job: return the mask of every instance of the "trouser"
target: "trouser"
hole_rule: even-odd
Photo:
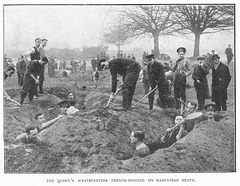
[[[220,110],[225,111],[227,110],[226,101],[225,99],[223,99],[215,101],[216,111],[222,111]]]
[[[232,57],[231,56],[227,56],[227,64],[229,65],[232,60]]]
[[[131,108],[131,104],[135,89],[136,85],[139,75],[140,69],[141,71],[141,67],[138,63],[134,68],[135,69],[128,72],[127,73],[124,80],[122,88],[122,93],[123,99],[122,104],[123,108],[125,108],[127,110]]]
[[[181,102],[178,100],[181,98],[183,102],[186,102],[186,77],[185,75],[180,73],[181,74],[177,74],[177,75],[174,79],[174,97],[176,101],[176,107],[177,109],[181,107]]]
[[[204,109],[205,99],[203,98],[199,98],[198,101],[198,110],[203,110]]]
[[[38,84],[39,88],[39,93],[42,94],[43,94],[43,84],[44,80],[39,80],[39,86]]]
[[[92,66],[93,71],[95,72],[97,67],[98,66]]]
[[[148,79],[143,79],[143,84],[145,95],[148,94],[150,85],[149,86],[149,82]]]
[[[19,86],[23,86],[23,82],[24,74],[20,73],[17,73],[18,77],[18,84]]]
[[[26,99],[26,97],[28,93],[29,101],[30,102],[32,101],[34,96],[36,93],[36,85],[33,79],[29,79],[32,77],[27,77],[29,78],[25,78],[23,86],[21,93],[21,97],[20,102],[21,106],[23,104],[25,97]]]
[[[167,98],[166,100],[167,94],[166,96],[167,92],[167,85],[165,79],[165,77],[160,77],[157,82],[153,82],[151,88],[152,91],[156,86],[157,84],[158,88],[159,97],[160,105],[161,107],[165,108],[167,104]],[[152,110],[153,108],[154,96],[155,92],[154,90],[151,94],[150,93],[148,97],[149,103],[149,109]]]

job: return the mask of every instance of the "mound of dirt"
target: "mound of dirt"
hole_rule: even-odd
[[[146,143],[150,143],[158,140],[159,135],[164,134],[162,128],[171,124],[172,123],[171,118],[162,114],[157,111],[150,112],[143,108],[141,108],[127,112],[116,112],[110,109],[94,109],[87,107],[88,111],[79,113],[72,117],[65,117],[58,121],[53,125],[41,133],[40,138],[49,145],[54,153],[63,155],[62,164],[68,165],[70,158],[74,156],[76,160],[72,165],[72,171],[83,172],[98,172],[99,168],[105,167],[109,164],[113,164],[117,160],[131,159],[134,149],[130,144],[130,134],[133,129],[138,129],[146,132]],[[87,96],[90,99],[86,99],[86,105],[89,105],[89,100],[95,100],[95,108],[102,104],[102,99],[97,99],[103,95],[100,93],[95,93]],[[164,126],[159,121],[161,120],[164,124]],[[69,170],[69,166],[64,169]]]
[[[146,135],[144,143],[149,144],[158,141],[159,137],[163,135],[168,127],[172,126],[172,120],[177,113],[172,109],[161,109],[157,107],[151,111],[148,110],[148,105],[141,103],[130,111],[124,112],[117,112],[111,109],[116,104],[121,104],[122,98],[119,94],[110,105],[109,109],[103,109],[109,98],[109,93],[93,92],[91,88],[82,89],[76,83],[68,86],[58,86],[46,89],[48,93],[29,104],[22,107],[14,107],[9,103],[4,103],[4,119],[5,173],[83,173],[140,172],[229,172],[235,170],[234,164],[235,160],[234,143],[234,125],[233,123],[234,113],[230,111],[227,116],[219,122],[209,123],[206,121],[200,123],[188,134],[170,147],[164,149],[160,149],[154,153],[144,158],[131,158],[134,150],[134,146],[131,146],[129,137],[132,130],[136,129],[144,131]],[[38,134],[44,143],[41,147],[33,144],[17,146],[13,136],[16,137],[29,125],[35,125],[34,117],[36,113],[41,112],[45,114],[47,120],[53,119],[60,113],[60,109],[55,105],[61,100],[66,99],[66,95],[68,91],[73,91],[80,104],[86,108],[72,117],[65,116],[43,131]],[[143,96],[139,94],[137,99]]]
[[[218,122],[213,122],[203,121],[196,126],[194,130],[171,146],[170,148],[160,149],[154,153],[144,158],[135,158],[130,160],[124,161],[120,161],[113,166],[106,167],[100,171],[107,172],[108,169],[113,170],[113,172],[233,172],[237,170],[235,170],[234,133],[234,127],[229,118],[228,117]]]

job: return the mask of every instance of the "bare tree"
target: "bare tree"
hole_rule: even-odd
[[[175,23],[172,21],[172,17],[171,17],[173,10],[174,9],[170,6],[160,5],[146,5],[142,6],[136,6],[129,9],[123,11],[123,15],[125,19],[124,22],[125,26],[131,30],[132,30],[132,36],[135,37],[148,36],[153,37],[154,41],[154,52],[156,57],[158,57],[160,53],[159,50],[159,36],[162,35],[167,35],[171,33],[172,33],[172,27]]]
[[[196,6],[187,6],[183,5],[185,6],[176,6],[175,9],[175,18],[176,18],[178,22],[178,26],[175,28],[175,32],[179,34],[184,35],[193,33],[195,35],[194,50],[193,57],[197,57],[199,55],[200,37],[203,34],[207,34],[230,30],[233,29],[233,12],[230,10],[233,10],[233,6],[200,6],[202,5]]]
[[[120,52],[121,46],[125,44],[129,43],[132,37],[132,33],[131,30],[129,30],[127,26],[122,23],[121,19],[123,18],[119,17],[119,21],[113,24],[109,24],[103,31],[102,33],[101,40],[104,43],[113,44],[117,46],[118,50],[118,52]]]

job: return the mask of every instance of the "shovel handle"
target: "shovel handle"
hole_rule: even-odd
[[[137,104],[138,104],[144,99],[157,89],[157,86],[153,89],[147,94],[141,98],[138,102],[133,105],[134,108]]]
[[[21,106],[21,104],[16,101],[12,99],[9,99],[10,101],[18,105],[19,106]]]

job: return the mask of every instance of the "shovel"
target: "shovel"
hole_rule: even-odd
[[[104,108],[104,109],[108,108],[110,103],[113,99],[114,98],[110,98],[107,103],[105,107]],[[122,88],[122,84],[120,84],[119,88],[117,90],[114,94],[115,97]]]
[[[157,86],[153,89],[147,94],[136,103],[132,106],[134,107],[147,97],[153,92],[157,89]]]
[[[19,106],[23,106],[21,104],[14,100],[10,98],[11,99],[7,99],[10,101],[18,105]]]

